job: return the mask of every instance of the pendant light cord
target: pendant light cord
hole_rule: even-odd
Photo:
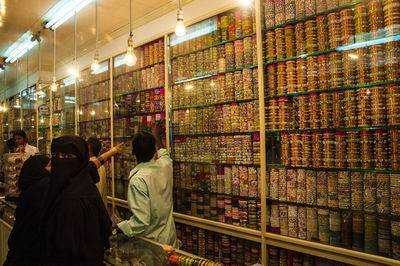
[[[38,76],[38,80],[41,81],[41,46],[40,33],[38,33],[38,43],[39,41],[38,46],[38,63],[39,67],[38,65],[39,70],[38,73],[39,71]]]
[[[182,10],[182,0],[179,0],[179,10]]]
[[[134,35],[132,33],[132,0],[130,0],[130,9],[129,7],[130,13],[130,36]]]
[[[16,66],[16,87],[19,94],[18,85],[18,70],[19,64],[19,60],[17,57]]]
[[[56,67],[56,29],[54,29],[53,34],[53,44],[54,48],[53,46],[54,51],[53,56],[53,77],[55,77]]]
[[[27,89],[29,86],[29,53],[27,53],[27,69],[26,67],[27,73]]]
[[[76,39],[77,31],[77,13],[75,9],[74,20],[74,59],[76,62],[77,58],[77,37]],[[78,71],[77,69],[76,71]]]
[[[96,52],[98,48],[98,0],[96,0],[95,3],[95,18],[96,22],[95,20],[96,30]]]

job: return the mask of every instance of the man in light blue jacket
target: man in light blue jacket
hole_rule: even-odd
[[[133,214],[130,219],[118,223],[118,228],[126,235],[130,237],[136,235],[145,237],[152,240],[178,248],[175,225],[173,218],[173,172],[172,159],[169,157],[168,152],[163,146],[160,135],[161,129],[158,124],[153,130],[153,134],[142,132],[135,134],[132,141],[132,154],[135,155],[139,164],[131,171],[129,177],[130,181],[127,195],[129,208]]]

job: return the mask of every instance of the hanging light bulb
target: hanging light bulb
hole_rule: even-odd
[[[56,82],[56,78],[57,77],[53,76],[52,84],[51,84],[50,88],[53,92],[57,91],[58,86]]]
[[[53,54],[53,76],[52,83],[50,87],[51,91],[53,91],[53,92],[57,91],[56,74],[56,29],[54,29],[53,34],[53,49],[54,47]]]
[[[39,79],[37,82],[36,86],[37,88],[36,94],[40,96],[41,95],[45,94],[44,93],[42,89],[43,88],[42,81]]]
[[[41,116],[40,123],[42,123],[43,125],[44,121],[43,116],[42,118]]]
[[[99,55],[97,50],[96,49],[94,60],[91,65],[91,70],[93,71],[97,71],[99,68]]]
[[[94,60],[92,64],[91,65],[91,70],[93,71],[97,71],[99,68],[99,60],[98,43],[98,4],[97,0],[95,2],[95,15],[96,33],[96,49],[94,57]]]
[[[72,76],[76,78],[80,77],[79,76],[79,65],[77,59],[74,59],[74,60],[71,64],[70,68],[68,69],[68,73]]]
[[[130,67],[135,65],[137,61],[137,58],[134,52],[133,43],[132,23],[132,0],[130,0],[130,32],[128,40],[128,45],[127,52],[124,58],[125,64]]]
[[[7,110],[8,109],[6,104],[4,102],[3,107],[3,112],[6,112]]]
[[[182,4],[181,0],[179,0],[179,6],[177,14],[177,23],[175,29],[175,34],[178,36],[182,36],[186,34],[186,28],[184,24],[184,20],[182,8]]]
[[[19,100],[17,97],[14,105],[14,108],[20,108],[21,107],[19,101]]]
[[[127,52],[124,58],[125,64],[130,67],[134,66],[136,64],[137,60],[137,58],[134,52],[133,43],[133,37],[131,34],[128,40],[128,45]]]

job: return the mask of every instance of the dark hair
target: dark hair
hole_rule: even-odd
[[[134,135],[132,142],[132,154],[136,156],[138,163],[145,162],[147,162],[151,160],[156,152],[156,150],[155,139],[153,135],[147,132],[141,131]]]
[[[89,150],[92,154],[94,156],[98,156],[101,150],[102,146],[100,141],[95,137],[90,137],[87,141],[87,142],[89,146]]]
[[[27,138],[27,136],[25,132],[26,131],[20,130],[16,130],[13,134],[13,138],[16,136],[20,136],[25,139]]]
[[[10,139],[6,141],[7,148],[10,150],[14,148],[17,148],[17,146],[14,140],[15,139]]]

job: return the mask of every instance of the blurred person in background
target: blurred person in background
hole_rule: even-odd
[[[16,220],[8,240],[8,246],[9,250],[4,265],[8,266],[15,265],[38,265],[40,261],[40,249],[41,245],[40,241],[42,237],[40,234],[39,225],[41,220],[43,207],[50,180],[50,175],[48,166],[50,159],[42,155],[36,155],[28,158],[22,167],[18,183],[18,188],[21,193],[18,199],[17,206],[14,215]]]
[[[28,144],[28,139],[26,134],[25,131],[21,130],[18,130],[13,133],[13,138],[17,146],[20,150],[19,152],[34,154],[39,152],[38,148]]]
[[[153,134],[143,131],[134,135],[132,142],[132,154],[136,157],[138,164],[130,173],[129,178],[128,197],[128,205],[133,215],[128,220],[122,221],[117,224],[119,230],[129,237],[137,235],[177,248],[178,245],[175,226],[172,214],[173,210],[173,172],[172,161],[167,151],[164,147],[161,140],[162,124],[162,120],[158,124],[153,127]]]
[[[99,177],[99,181],[97,183],[95,182],[105,206],[107,206],[107,191],[106,174],[106,170],[103,164],[97,169]],[[89,148],[89,152],[90,160],[95,160],[99,155],[102,148],[101,142],[96,138],[94,137],[90,137],[87,141]]]

